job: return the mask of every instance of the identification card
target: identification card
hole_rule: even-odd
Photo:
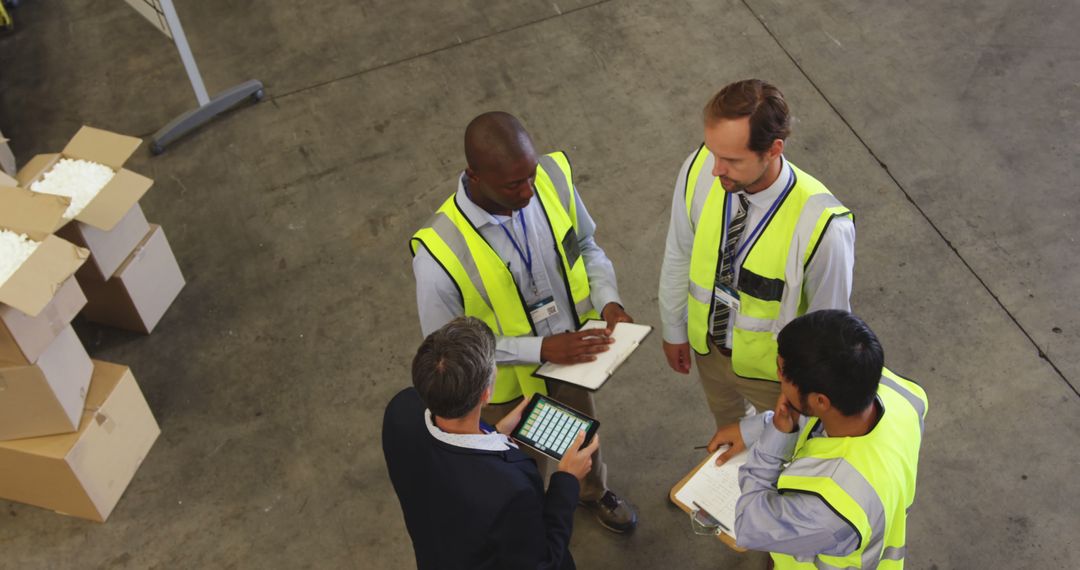
[[[717,301],[728,307],[732,310],[737,312],[740,307],[739,293],[728,285],[716,284],[714,292]]]
[[[537,323],[554,316],[558,314],[558,310],[553,297],[548,297],[528,307],[533,323]]]

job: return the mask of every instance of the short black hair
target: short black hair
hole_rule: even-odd
[[[871,404],[876,394],[884,363],[883,350],[877,337],[865,322],[851,312],[840,310],[823,310],[805,314],[793,320],[782,329],[778,337],[778,352],[783,361],[782,374],[795,385],[804,397],[814,392],[827,396],[833,406],[846,416],[856,415]]]
[[[436,416],[448,419],[462,418],[477,406],[484,391],[493,381],[495,373],[495,337],[490,328],[481,320],[471,317],[459,317],[429,335],[419,347],[412,363],[413,384],[428,409]]]

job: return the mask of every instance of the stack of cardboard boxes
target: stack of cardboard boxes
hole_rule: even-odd
[[[0,228],[24,234],[41,244],[0,287],[0,497],[98,521],[107,519],[159,434],[159,428],[129,368],[91,359],[69,323],[80,311],[91,320],[148,333],[152,330],[185,283],[161,228],[147,223],[137,202],[153,182],[123,168],[123,164],[138,145],[139,140],[84,127],[60,155],[38,155],[19,171],[17,181],[0,174]],[[65,224],[63,218],[69,199],[26,190],[62,156],[95,161],[113,168],[117,174],[74,220]]]
[[[124,164],[141,143],[141,139],[83,126],[61,153],[37,155],[18,171],[18,184],[27,189],[40,179],[62,158],[80,159],[106,165],[115,171],[114,177],[76,217],[55,232],[59,236],[90,251],[90,259],[75,275],[88,300],[82,312],[87,320],[115,327],[149,334],[186,284],[161,226],[148,223],[138,202],[153,184],[152,180],[124,168]]]

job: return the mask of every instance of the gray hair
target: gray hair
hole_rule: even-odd
[[[485,389],[493,383],[495,375],[495,337],[490,328],[481,320],[471,317],[458,317],[427,337],[419,347],[412,363],[413,383],[421,398],[434,415],[449,419],[462,418],[477,406]]]

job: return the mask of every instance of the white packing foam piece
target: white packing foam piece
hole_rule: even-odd
[[[24,234],[20,234],[7,230],[0,230],[0,287],[4,284],[10,276],[14,274],[22,264],[26,261],[39,245],[39,242],[30,239]]]
[[[65,221],[73,219],[80,213],[111,179],[115,173],[111,168],[95,162],[64,158],[43,175],[41,179],[31,185],[30,190],[37,192],[70,197],[71,203],[63,216]]]

